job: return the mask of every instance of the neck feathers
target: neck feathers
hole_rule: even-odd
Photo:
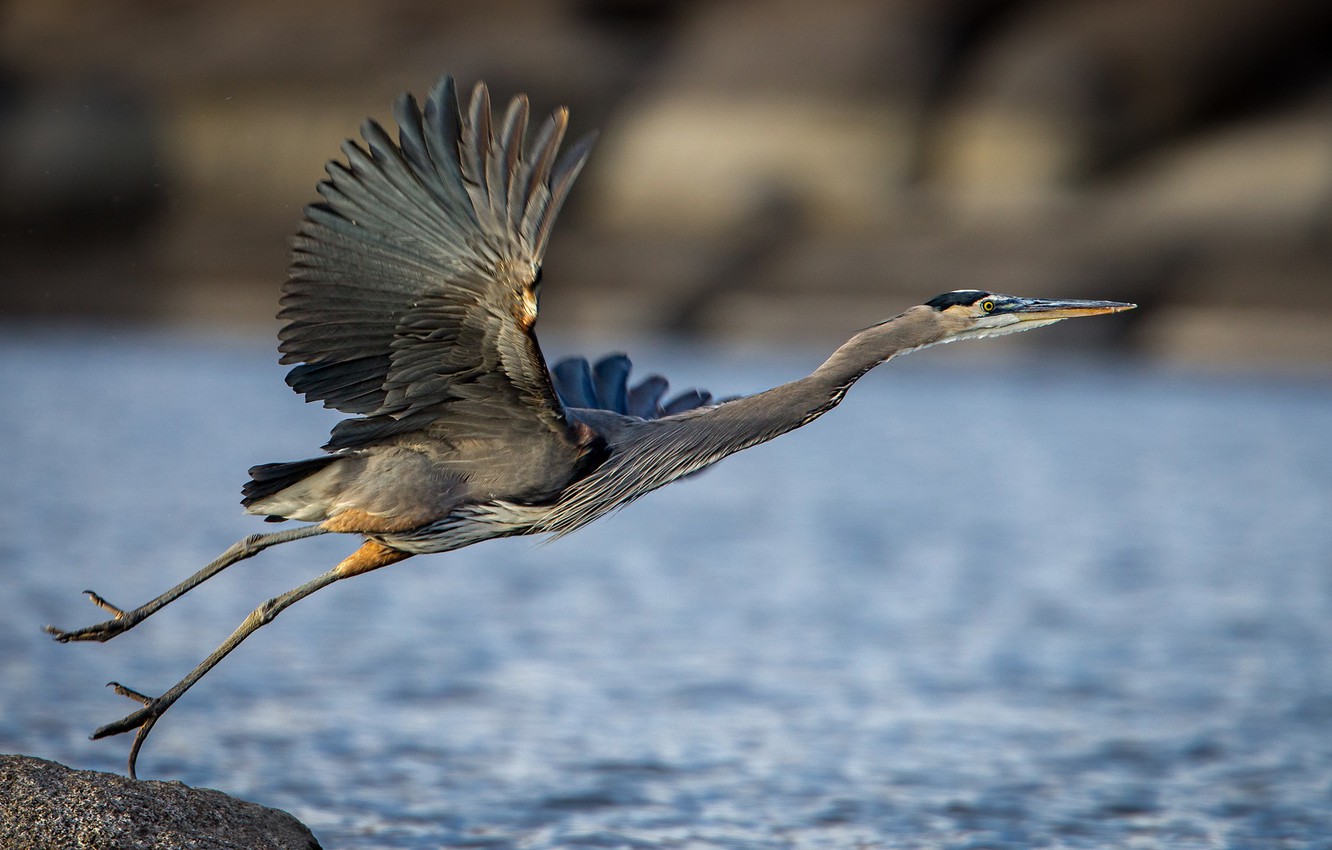
[[[602,464],[566,489],[540,530],[564,534],[680,476],[694,472],[733,453],[764,442],[807,424],[838,404],[851,385],[873,367],[897,355],[938,342],[945,333],[936,310],[925,305],[857,333],[809,376],[758,394],[656,420],[645,421],[612,415],[590,425],[604,433],[610,452]]]
[[[937,311],[927,306],[916,306],[892,319],[860,331],[835,351],[810,377],[831,391],[838,391],[834,405],[852,384],[874,367],[892,358],[939,342],[945,331]]]
[[[872,368],[896,356],[939,342],[946,330],[938,312],[926,305],[912,308],[895,318],[860,331],[835,351],[824,363],[808,376],[759,394],[735,400],[701,413],[701,418],[727,423],[737,437],[728,453],[765,441],[804,425],[836,406],[851,386]]]

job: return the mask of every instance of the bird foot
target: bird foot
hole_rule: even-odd
[[[159,716],[165,711],[166,706],[161,704],[162,700],[150,697],[115,682],[109,682],[107,686],[112,688],[120,695],[140,703],[143,707],[121,719],[98,728],[92,735],[92,739],[98,739],[126,732],[138,728]]]
[[[174,701],[167,696],[153,698],[115,682],[109,682],[107,687],[112,687],[118,694],[140,703],[143,707],[119,720],[101,727],[94,731],[91,738],[95,740],[137,729],[128,760],[128,773],[131,779],[137,779],[136,770],[137,757],[142,746],[153,726],[158,719]]]
[[[93,604],[113,615],[112,619],[87,627],[73,631],[65,631],[50,625],[45,626],[45,631],[53,636],[58,641],[64,643],[75,641],[95,641],[104,642],[116,636],[137,624],[142,618],[115,606],[91,590],[84,590],[85,594]]]

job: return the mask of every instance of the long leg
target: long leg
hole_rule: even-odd
[[[322,525],[312,525],[265,534],[255,534],[238,541],[216,559],[182,582],[142,606],[128,611],[118,608],[90,590],[84,592],[95,605],[113,614],[112,619],[76,631],[66,631],[49,625],[44,628],[60,642],[83,641],[106,641],[133,627],[160,609],[233,564],[253,556],[271,546],[328,532]]]
[[[254,610],[226,640],[186,676],[159,697],[151,698],[114,682],[109,684],[119,693],[141,703],[144,707],[115,722],[106,725],[94,731],[92,738],[97,739],[138,729],[129,756],[128,771],[131,778],[137,778],[135,767],[138,753],[157,719],[190,688],[251,634],[270,622],[288,606],[339,580],[403,560],[412,554],[386,547],[373,541],[366,541],[358,550],[334,568],[310,581],[267,601]]]

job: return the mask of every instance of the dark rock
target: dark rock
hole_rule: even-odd
[[[214,790],[190,787],[178,782],[139,781],[109,773],[75,770],[54,762],[18,755],[0,755],[0,850],[64,850],[75,847],[91,850],[134,850],[138,848],[194,850],[289,850],[317,850],[320,846],[308,828],[286,812],[238,800]]]

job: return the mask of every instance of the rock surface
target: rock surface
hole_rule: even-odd
[[[0,755],[0,850],[67,850],[71,848],[134,850],[138,848],[197,850],[234,848],[248,850],[317,850],[320,846],[308,828],[286,812],[239,800],[214,790],[190,787],[178,782],[139,781],[109,773],[75,770],[54,762],[18,755]]]

